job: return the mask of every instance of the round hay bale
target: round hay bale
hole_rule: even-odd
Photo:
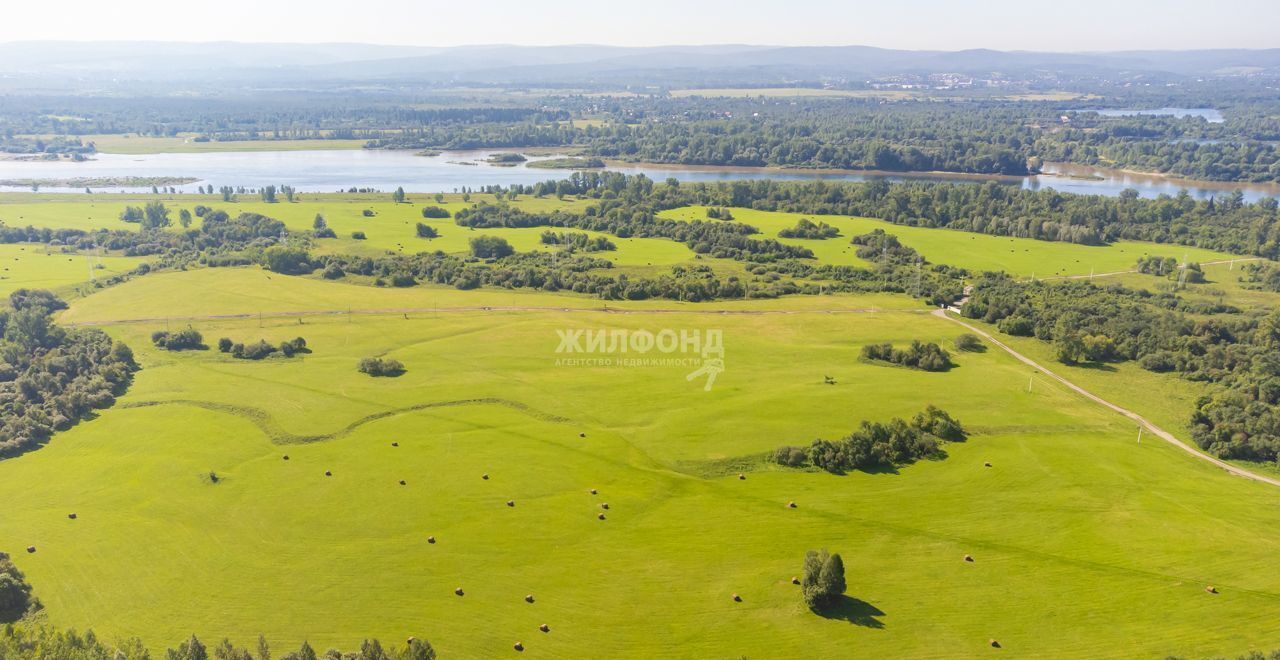
[[[598,515],[598,519],[604,521],[602,520],[606,520],[606,515],[603,513],[599,513]]]
[[[970,555],[966,553],[963,558],[965,562],[974,562],[974,558]]]
[[[580,438],[585,438],[586,436],[585,432],[580,432],[579,435]]]
[[[427,537],[427,542],[430,544],[434,544],[436,543],[436,539],[437,538],[432,535]]]
[[[392,442],[391,445],[393,447],[398,447],[400,443],[396,442]]]
[[[524,645],[520,642],[516,642],[513,646],[513,648],[518,652],[522,652],[524,649]]]
[[[68,518],[72,520],[76,520],[79,516],[75,513],[68,513]]]
[[[289,455],[285,454],[287,455],[283,455],[282,459],[286,461],[290,460],[290,459]]]
[[[1219,592],[1218,591],[1215,586],[1209,585],[1211,586],[1206,586],[1206,591],[1209,593],[1215,594]]]
[[[542,632],[547,633],[550,631],[549,625],[544,623],[539,626],[539,630]]]
[[[410,645],[416,640],[416,637],[411,636],[407,638],[406,643]]]
[[[591,489],[590,490],[590,494],[594,495],[598,494],[598,493],[597,489],[593,488]]]
[[[402,486],[408,485],[407,484],[406,480],[400,480],[399,483]]]
[[[732,597],[735,602],[742,602],[742,599],[740,595],[736,593],[735,592],[732,596]]]
[[[738,479],[740,480],[744,480],[746,479],[746,475],[743,473],[739,473],[738,475]]]
[[[36,547],[34,546],[28,546],[26,550],[27,550],[28,553],[35,553],[36,551]]]
[[[989,642],[990,646],[994,648],[1001,648],[1001,644],[997,640],[993,639],[990,639]]]
[[[460,587],[459,587],[455,589],[454,593],[458,596],[463,596],[464,594],[464,590]]]
[[[527,603],[534,603],[535,601],[535,597],[531,594],[527,594],[524,599]]]
[[[989,468],[993,467],[991,466],[993,465],[989,462],[984,462],[984,467]]]
[[[484,473],[482,476],[482,479],[485,480],[489,480],[489,478],[490,478],[488,473]]]
[[[516,505],[515,504],[514,500],[508,500],[506,503],[508,507],[513,507]]]
[[[325,475],[326,477],[330,477],[332,476],[332,472],[330,471],[325,471]]]
[[[611,507],[609,505],[606,501],[605,503],[601,503],[600,506],[601,508],[607,510]]]
[[[798,505],[793,501],[792,501],[787,504],[788,508],[797,508]]]
[[[799,577],[795,576],[794,575],[791,579],[791,583],[794,585],[800,585],[801,581]]]

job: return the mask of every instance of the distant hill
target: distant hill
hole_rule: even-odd
[[[214,80],[259,84],[295,81],[521,84],[568,84],[588,82],[634,84],[711,81],[749,84],[829,78],[859,79],[908,74],[951,73],[974,75],[1146,76],[1177,78],[1253,73],[1280,75],[1280,49],[1256,50],[1147,51],[1056,53],[975,49],[954,52],[893,50],[862,46],[792,47],[740,45],[625,47],[590,45],[540,46],[487,45],[444,48],[355,44],[189,43],[167,42],[0,42],[0,76],[10,79],[37,79],[46,86],[62,81],[109,75],[115,81],[183,80],[193,84]]]

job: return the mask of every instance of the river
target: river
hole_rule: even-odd
[[[369,150],[321,150],[313,151],[172,153],[141,155],[98,154],[86,162],[0,160],[0,179],[68,179],[74,177],[193,177],[199,181],[175,187],[183,192],[194,192],[200,185],[259,187],[270,184],[289,185],[302,192],[333,192],[351,187],[372,188],[389,192],[402,185],[408,192],[451,192],[461,187],[476,188],[487,185],[529,184],[568,176],[570,171],[532,168],[522,164],[510,168],[483,162],[492,151],[454,151],[426,157],[407,151]],[[1183,188],[1199,199],[1241,190],[1248,201],[1280,196],[1280,184],[1237,184],[1179,180],[1082,166],[1048,164],[1043,175],[1020,177],[998,177],[952,174],[922,174],[614,163],[608,169],[633,174],[643,174],[659,182],[671,177],[684,182],[701,182],[768,179],[794,181],[817,180],[854,182],[881,179],[892,181],[921,180],[959,182],[995,181],[1028,189],[1050,188],[1069,193],[1115,195],[1131,187],[1145,197],[1176,193]],[[44,192],[82,192],[84,187],[57,188],[41,187]],[[149,192],[150,188],[103,188],[97,191]],[[0,187],[0,191],[30,191],[29,187]]]

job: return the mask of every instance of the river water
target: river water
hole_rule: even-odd
[[[367,150],[317,150],[313,151],[172,153],[141,155],[98,154],[86,162],[0,160],[0,179],[67,179],[73,177],[195,177],[197,182],[175,187],[184,192],[194,192],[199,185],[259,187],[270,184],[289,185],[302,192],[332,192],[356,186],[390,191],[401,185],[409,192],[452,192],[462,187],[475,188],[487,185],[529,184],[568,176],[570,171],[532,168],[522,164],[510,168],[483,162],[492,151],[454,151],[423,157],[407,151]],[[1222,195],[1239,189],[1250,202],[1266,197],[1280,197],[1280,186],[1272,184],[1226,184],[1196,181],[1184,181],[1103,169],[1057,164],[1046,165],[1046,174],[1024,177],[997,177],[951,174],[920,174],[637,164],[611,164],[609,169],[630,174],[643,174],[659,182],[673,177],[683,182],[702,182],[769,179],[793,181],[817,180],[858,182],[879,179],[894,181],[919,180],[959,182],[995,181],[1028,189],[1052,188],[1067,193],[1116,195],[1130,187],[1145,197],[1176,193],[1183,188],[1198,199]],[[43,186],[44,192],[82,192],[84,187],[58,188]],[[150,188],[103,188],[95,191],[149,192]],[[30,187],[0,187],[4,191],[30,191]]]

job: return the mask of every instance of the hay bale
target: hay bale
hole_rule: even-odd
[[[597,489],[593,488],[591,489],[590,490],[590,494],[594,495],[598,494],[598,493]]]
[[[76,520],[79,516],[77,514],[73,512],[68,514],[68,518],[72,520]]]
[[[391,445],[393,447],[398,447],[400,443],[396,442],[392,442]]]
[[[489,480],[489,478],[490,478],[488,473],[484,473],[482,476],[482,479],[485,480]]]
[[[743,473],[739,473],[738,475],[738,479],[740,480],[744,480],[746,479],[746,475]]]
[[[580,438],[585,438],[586,436],[585,432],[580,432],[579,435]]]
[[[400,480],[399,483],[402,486],[408,485],[407,484],[406,480]]]
[[[1216,588],[1216,587],[1209,585],[1211,586],[1206,586],[1206,591],[1209,593],[1215,594],[1219,592]]]
[[[332,472],[330,471],[325,471],[325,475],[326,477],[330,477],[332,476]]]
[[[428,536],[427,541],[430,544],[435,544],[436,542],[436,538],[432,535],[433,536]]]
[[[599,513],[598,515],[598,519],[604,521],[602,520],[606,520],[606,515],[603,513]]]
[[[506,503],[508,507],[513,507],[516,505],[515,504],[514,500],[508,500]]]
[[[533,595],[531,594],[527,594],[524,599],[527,603],[534,603],[535,600]]]
[[[462,596],[464,595],[464,591],[461,587],[457,587],[454,592],[457,596]]]
[[[606,502],[600,504],[600,508],[607,510],[610,508],[609,504]]]
[[[963,558],[965,562],[974,562],[974,558],[970,555],[966,553]]]
[[[542,632],[547,633],[550,631],[549,625],[544,623],[539,626],[539,630]]]
[[[28,546],[26,550],[27,550],[28,553],[35,553],[36,551],[36,547],[34,546]]]
[[[993,465],[989,462],[984,462],[984,467],[989,468],[993,467],[991,466]]]
[[[798,577],[794,576],[791,579],[791,583],[794,585],[800,585],[801,581]]]
[[[282,459],[286,461],[290,460],[290,459],[289,455],[285,454],[287,455],[283,455]]]
[[[989,642],[990,646],[994,648],[1001,648],[1001,644],[996,640],[994,639],[990,639]]]
[[[513,646],[513,648],[518,652],[522,652],[524,649],[524,645],[520,642],[516,642]]]
[[[788,508],[797,508],[797,506],[796,502],[792,501],[787,504]]]
[[[742,602],[742,599],[740,595],[736,593],[735,592],[732,596],[732,597],[735,602]]]

